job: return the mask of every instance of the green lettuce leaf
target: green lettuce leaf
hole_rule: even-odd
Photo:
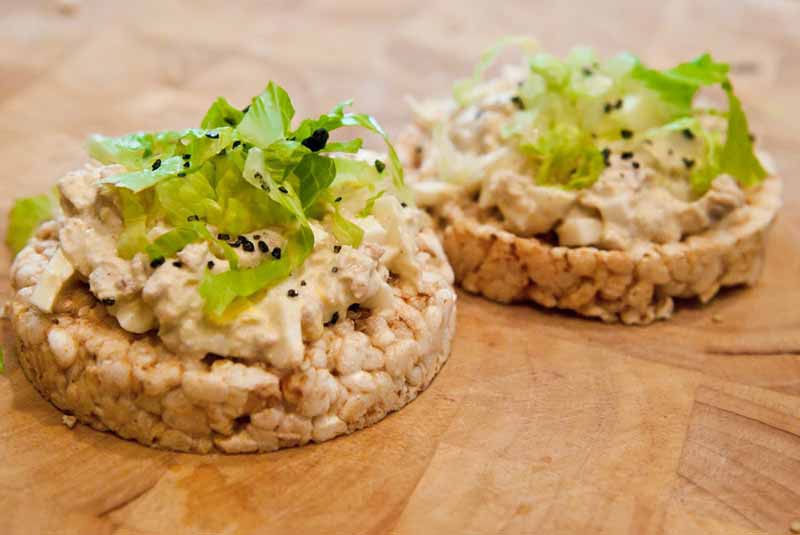
[[[254,187],[267,193],[270,198],[294,217],[303,225],[307,226],[308,222],[303,208],[303,204],[291,183],[284,181],[279,183],[266,168],[264,161],[264,152],[257,148],[252,148],[248,153],[243,173],[243,178]]]
[[[539,165],[536,177],[536,182],[541,185],[550,185],[562,187],[568,189],[578,189],[588,187],[596,181],[605,168],[604,159],[602,154],[588,134],[571,125],[560,125],[543,133],[532,143],[522,143],[520,149],[538,161]]]
[[[663,100],[672,105],[676,116],[689,115],[691,112],[693,99],[699,88],[724,82],[727,78],[729,65],[714,61],[709,54],[703,54],[694,60],[663,71],[647,68],[641,62],[637,62],[632,72],[632,77],[650,89],[658,93]]]
[[[54,201],[48,194],[17,199],[8,215],[8,228],[6,236],[6,243],[12,250],[16,254],[26,245],[40,224],[53,217],[54,209]]]
[[[299,141],[302,141],[310,136],[315,130],[324,129],[330,132],[341,127],[345,108],[351,106],[353,102],[352,100],[347,100],[337,104],[331,112],[322,115],[317,119],[307,119],[303,120],[295,131],[291,133],[290,137],[292,137]]]
[[[299,196],[303,207],[305,211],[315,202],[321,193],[329,187],[334,180],[336,175],[336,166],[333,159],[321,156],[317,154],[312,153],[306,155],[292,171],[298,177],[300,185]]]
[[[175,176],[183,170],[184,160],[178,156],[173,156],[163,161],[157,160],[159,164],[155,170],[151,169],[146,169],[117,175],[106,178],[101,182],[114,185],[120,188],[125,188],[137,193],[154,186],[162,181]]]
[[[335,209],[332,215],[332,225],[331,229],[333,234],[340,243],[356,248],[361,244],[364,236],[364,232],[362,228],[341,215],[338,205],[334,204]]]
[[[230,104],[225,98],[219,97],[212,105],[207,112],[201,123],[201,128],[206,129],[212,129],[222,127],[236,127],[242,120],[244,113]]]
[[[275,285],[289,277],[292,271],[303,263],[313,249],[313,234],[310,228],[306,226],[302,226],[292,234],[282,248],[283,252],[280,259],[268,258],[256,267],[240,270],[234,270],[218,274],[207,273],[198,290],[205,301],[204,311],[213,318],[220,318],[234,301],[239,298],[246,298]]]
[[[212,130],[189,129],[182,132],[163,133],[150,136],[152,141],[146,151],[140,146],[135,153],[127,152],[117,157],[124,159],[133,158],[123,165],[137,170],[105,178],[102,183],[112,184],[138,193],[180,173],[185,174],[197,168],[233,143],[233,129],[228,126]],[[133,142],[139,143],[140,134],[113,139],[107,139],[102,146],[118,147],[130,147]],[[104,163],[112,163],[101,160],[105,155],[93,156]],[[184,159],[183,155],[189,155],[189,160]],[[152,159],[153,154],[161,157]],[[138,156],[140,150],[144,150],[141,156]]]
[[[144,200],[132,191],[125,189],[118,190],[120,208],[123,218],[123,230],[119,238],[117,246],[117,253],[121,258],[130,259],[138,253],[144,250],[148,243],[147,234],[147,224],[149,211]]]
[[[748,187],[760,183],[768,174],[761,164],[754,152],[748,122],[740,101],[734,94],[730,83],[726,83],[724,87],[727,93],[729,102],[728,121],[726,139],[721,156],[721,171],[735,177],[743,186]]]
[[[359,138],[356,138],[352,140],[343,142],[329,142],[320,152],[327,152],[331,153],[335,152],[342,153],[356,153],[363,147],[363,140]]]
[[[253,99],[249,109],[244,115],[237,129],[239,134],[244,141],[262,149],[267,147],[275,141],[285,138],[295,111],[290,99],[285,90],[273,82],[269,83],[265,91]]]
[[[374,209],[375,202],[387,192],[383,189],[374,195],[368,198],[363,209],[358,212],[357,217],[364,218],[372,214]]]
[[[397,190],[399,196],[406,198],[409,196],[405,186],[403,169],[396,151],[387,134],[374,117],[364,114],[347,113],[343,118],[341,123],[345,126],[361,126],[381,136],[387,148],[390,163],[389,165],[394,185]]]

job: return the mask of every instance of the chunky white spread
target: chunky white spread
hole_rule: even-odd
[[[355,216],[372,193],[366,189],[356,190],[338,203],[342,214],[364,229],[364,239],[358,248],[338,244],[328,229],[328,219],[310,221],[315,237],[315,249],[298,270],[277,285],[250,298],[247,306],[219,322],[212,322],[203,312],[203,300],[197,290],[207,270],[217,273],[230,269],[227,261],[212,254],[207,243],[199,242],[188,245],[174,257],[153,268],[147,254],[139,253],[128,261],[117,256],[117,242],[123,226],[114,188],[100,184],[100,180],[119,172],[121,168],[109,166],[69,174],[59,181],[63,213],[59,222],[60,258],[75,269],[94,295],[106,304],[109,312],[116,317],[121,327],[133,333],[141,333],[156,329],[166,346],[175,353],[197,358],[212,354],[248,359],[264,359],[278,368],[296,364],[303,358],[303,343],[319,339],[325,325],[345,316],[349,307],[358,306],[379,310],[390,305],[395,297],[390,281],[398,279],[404,284],[417,285],[421,277],[416,241],[421,213],[417,208],[403,206],[396,197],[386,194],[376,201],[371,215],[361,218]],[[285,238],[274,229],[265,229],[245,235],[252,243],[265,242],[270,251],[236,249],[243,269],[271,259],[275,249],[284,245]],[[48,284],[41,291],[53,297],[69,276],[64,268],[56,274],[43,278],[40,284]],[[147,237],[152,240],[170,229],[166,225],[155,225]]]

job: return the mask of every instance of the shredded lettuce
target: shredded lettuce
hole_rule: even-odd
[[[336,175],[336,166],[334,160],[330,158],[320,156],[312,153],[306,155],[294,169],[293,172],[300,180],[299,198],[305,211],[312,206],[322,192],[328,188],[334,180]]]
[[[134,192],[140,192],[153,186],[166,179],[177,175],[183,168],[184,161],[178,156],[173,156],[163,161],[157,159],[158,164],[151,168],[117,175],[103,179],[104,183],[112,184],[119,187],[128,189]]]
[[[394,188],[399,195],[405,191],[402,167],[387,134],[372,116],[345,112],[351,101],[340,102],[332,111],[315,119],[305,119],[293,130],[294,106],[285,90],[273,82],[242,111],[220,96],[208,109],[198,129],[149,133],[139,133],[113,138],[93,135],[88,145],[91,156],[105,164],[121,164],[127,171],[102,181],[116,189],[124,226],[117,253],[125,259],[143,252],[152,260],[171,257],[193,242],[206,241],[214,255],[228,259],[231,271],[206,275],[199,289],[205,300],[207,314],[219,321],[242,309],[249,297],[278,283],[305,260],[314,248],[314,238],[309,219],[330,213],[332,232],[341,243],[356,246],[363,240],[363,230],[341,214],[330,188],[373,188],[383,179],[371,163],[332,157],[330,153],[355,153],[363,146],[362,138],[328,142],[329,132],[344,127],[361,127],[381,136],[386,143]],[[236,236],[265,228],[280,229],[288,238],[279,259],[270,256],[253,269],[239,269],[237,253],[229,244],[215,237],[209,229],[220,235]],[[172,227],[149,243],[147,236],[155,224],[166,222]]]
[[[632,73],[633,78],[640,81],[651,90],[656,91],[663,100],[674,106],[674,116],[685,116],[691,113],[694,96],[701,87],[720,84],[727,80],[729,65],[716,62],[706,53],[691,61],[663,71],[656,70],[645,67],[641,62],[637,61]]]
[[[576,127],[568,125],[560,125],[541,134],[534,143],[521,145],[521,150],[530,155],[538,161],[538,169],[536,177],[536,182],[541,185],[556,185],[569,189],[581,189],[589,186],[597,180],[605,167],[603,155],[595,145],[590,136]]]
[[[235,127],[240,123],[244,115],[244,113],[230,104],[225,98],[219,97],[210,107],[201,123],[201,128],[206,129],[211,129],[228,126]]]
[[[8,228],[6,238],[6,243],[12,250],[16,254],[25,246],[41,223],[53,217],[54,207],[54,202],[51,196],[44,194],[16,200],[8,216]]]
[[[130,259],[138,253],[144,250],[147,245],[147,223],[149,211],[145,199],[126,189],[119,189],[119,197],[120,210],[122,214],[124,227],[117,244],[117,253],[121,258]]]
[[[726,83],[724,88],[728,96],[729,104],[726,140],[721,156],[721,172],[729,174],[736,178],[743,186],[748,187],[760,183],[768,174],[755,155],[747,119],[742,107],[740,100],[736,97],[730,84]]]
[[[240,122],[237,129],[239,134],[243,140],[257,147],[265,148],[274,142],[285,137],[295,112],[294,108],[288,95],[285,90],[273,82],[270,82],[265,91],[253,99],[249,109]]]
[[[361,227],[342,216],[337,205],[335,205],[335,210],[332,215],[332,231],[337,240],[341,243],[356,248],[361,244],[365,233]]]
[[[387,192],[383,189],[374,195],[368,198],[363,209],[359,211],[357,215],[359,218],[363,218],[367,217],[373,213],[375,202]]]

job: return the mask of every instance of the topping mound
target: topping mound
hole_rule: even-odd
[[[89,141],[89,154],[100,163],[62,177],[58,185],[61,213],[56,216],[59,249],[33,292],[36,306],[47,313],[63,287],[81,281],[129,333],[144,333],[156,329],[169,350],[194,359],[210,354],[267,361],[280,369],[302,359],[304,342],[319,339],[325,326],[333,325],[351,309],[361,307],[377,310],[392,306],[398,286],[417,288],[422,272],[416,237],[425,214],[408,205],[400,162],[383,129],[371,116],[344,111],[350,102],[339,103],[330,113],[292,125],[294,109],[287,93],[273,82],[242,111],[220,98],[213,103],[197,129],[135,134],[114,138],[95,135]],[[18,250],[51,208],[47,197],[19,201],[21,208],[12,211],[11,242]],[[386,162],[362,149],[362,139],[334,140],[333,132],[343,127],[359,127],[383,137],[389,150]]]
[[[716,62],[708,53],[664,71],[650,68],[628,53],[605,60],[599,59],[590,48],[576,48],[563,60],[537,50],[534,43],[526,39],[509,39],[486,53],[472,78],[456,83],[452,99],[413,103],[416,124],[403,140],[401,152],[413,170],[419,203],[436,207],[454,200],[472,215],[523,237],[535,236],[567,246],[589,246],[642,253],[655,243],[671,243],[729,222],[733,211],[746,211],[750,197],[768,174],[755,154],[746,116],[728,77],[729,65]],[[506,65],[499,77],[483,82],[483,76],[503,46],[519,43],[529,54],[523,66]],[[724,110],[714,103],[726,99]]]

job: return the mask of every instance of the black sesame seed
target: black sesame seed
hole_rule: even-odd
[[[607,102],[606,104],[605,102],[603,109],[606,114],[610,113],[613,109],[613,105],[612,104]]]
[[[339,319],[339,315],[338,311],[336,312],[334,312],[329,323],[331,325],[333,325],[337,323]]]
[[[335,245],[333,248],[333,252],[337,254],[341,251],[341,245]]]
[[[183,165],[184,168],[189,168],[191,165],[191,163],[187,161]]]
[[[334,202],[338,203],[342,201],[342,198],[343,197],[339,196],[334,199]]]
[[[296,297],[299,295],[296,289],[289,289],[287,293],[288,297]]]
[[[401,202],[401,206],[404,208],[408,207],[408,204],[405,202]]]
[[[242,247],[245,252],[252,252],[256,249],[255,248],[254,244],[250,241],[246,239],[242,241]]]
[[[199,221],[200,219],[198,215],[191,215],[187,217],[187,221],[190,222],[195,221]]]
[[[283,186],[278,187],[279,191],[285,194],[289,193],[288,192],[288,190]]]
[[[189,154],[184,154],[182,157],[183,160],[189,160],[191,159],[191,155]]]
[[[180,261],[176,261],[172,262],[172,265],[177,268],[181,268],[183,267],[183,263]]]
[[[162,162],[161,159],[156,159],[151,168],[153,172],[160,168]]]
[[[153,268],[157,268],[163,264],[164,264],[165,260],[165,258],[163,257],[159,257],[154,259],[150,262],[150,266]]]
[[[209,269],[213,269],[215,265],[214,261],[210,260],[207,263],[208,270]]]
[[[106,306],[113,306],[116,302],[114,298],[105,298],[101,300],[102,304]]]
[[[634,155],[633,156],[633,152],[627,151],[621,153],[621,158],[624,160],[632,159]]]
[[[256,172],[254,175],[255,178],[259,180],[260,180],[264,177],[263,176],[260,172]]]
[[[333,273],[337,273],[338,271],[338,267],[335,266],[331,268],[331,272]]]
[[[686,139],[691,140],[695,139],[695,135],[690,128],[686,128],[681,131],[683,135]]]
[[[184,172],[179,172],[177,175],[177,176],[182,178],[186,176],[186,173]]]
[[[639,169],[640,167],[640,166],[639,162],[633,160],[632,165],[634,169]]]
[[[269,250],[267,243],[262,240],[259,240],[257,246],[258,244],[259,251],[263,253],[267,253]]]
[[[689,158],[683,157],[682,160],[687,169],[691,169],[695,164],[694,160]]]
[[[286,139],[289,141],[296,141],[296,136],[292,136]]]
[[[622,99],[619,99],[615,102],[614,107],[617,110],[622,109],[623,103]]]
[[[628,139],[632,138],[634,134],[632,130],[627,129],[623,129],[620,131],[622,139]]]
[[[376,159],[374,162],[374,165],[379,174],[384,172],[386,166],[384,162],[380,160]]]
[[[215,132],[209,132],[205,134],[207,138],[213,139],[217,139],[220,137],[218,132],[214,131]]]
[[[524,110],[524,103],[521,98],[517,95],[515,95],[511,98],[511,102],[520,110]]]
[[[418,154],[420,154],[423,152],[423,148],[421,145],[417,145],[415,148],[415,152]]]
[[[351,311],[355,312],[359,310],[360,310],[360,304],[358,303],[352,303],[348,308],[349,311]]]
[[[254,234],[253,237],[254,240],[259,240],[261,239],[261,235],[257,234]]]
[[[272,256],[276,259],[280,259],[281,257],[281,248],[277,247],[274,247],[272,251]]]
[[[232,148],[235,149],[241,145],[241,141],[239,140],[233,141]]]
[[[227,117],[223,120],[230,126],[236,126],[236,122],[231,118]]]
[[[250,107],[250,105],[245,106],[241,111],[244,113],[247,113],[249,111]]]
[[[321,128],[316,130],[307,138],[302,141],[301,144],[313,152],[317,152],[323,149],[327,143],[329,136],[328,130]]]
[[[217,235],[217,239],[220,240],[226,241],[230,240],[230,235],[226,233],[221,233]]]
[[[301,286],[306,286],[307,284],[305,280],[301,280],[300,285]]]
[[[582,70],[583,75],[588,77],[593,75],[593,71],[587,67],[583,67]]]
[[[608,147],[601,149],[601,153],[602,155],[604,160],[604,164],[607,166],[611,165],[610,164],[609,158],[610,158],[611,151]]]

